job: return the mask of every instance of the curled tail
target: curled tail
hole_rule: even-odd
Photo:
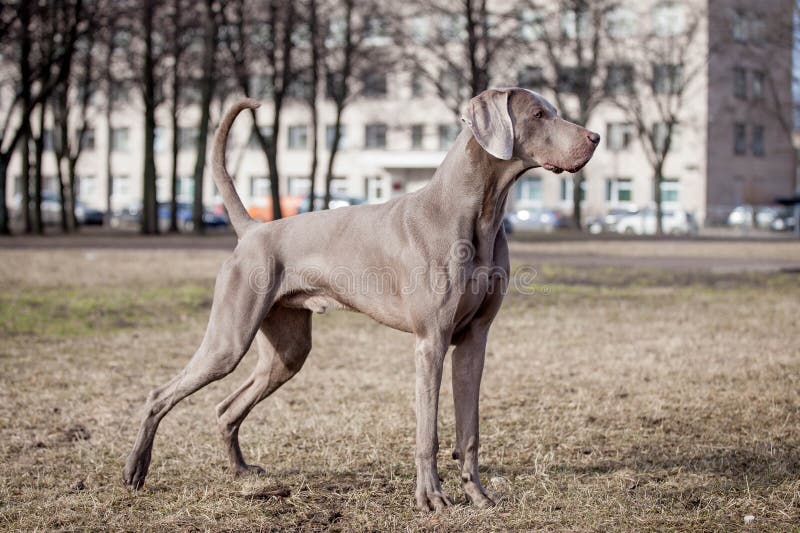
[[[212,157],[213,177],[227,210],[230,221],[238,237],[241,238],[248,229],[257,223],[249,215],[236,191],[233,180],[226,170],[226,146],[228,134],[237,115],[245,109],[254,109],[259,107],[260,103],[252,99],[244,99],[235,104],[224,116],[219,126],[214,140]]]

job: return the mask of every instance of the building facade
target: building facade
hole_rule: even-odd
[[[795,157],[791,142],[791,96],[792,34],[776,30],[792,16],[792,0],[624,1],[614,12],[615,36],[634,41],[643,25],[679,32],[695,12],[703,13],[691,56],[703,66],[683,104],[685,111],[665,166],[662,196],[665,208],[683,208],[709,224],[721,219],[740,203],[766,203],[794,191]],[[363,91],[343,112],[343,139],[334,167],[333,194],[380,202],[426,185],[462,126],[450,108],[441,101],[433,87],[411,72],[399,70],[370,76]],[[133,90],[107,116],[100,101],[90,113],[91,124],[77,168],[79,201],[104,210],[111,184],[111,208],[118,209],[140,202],[142,194],[144,121],[143,107]],[[640,208],[653,205],[653,171],[633,124],[623,111],[610,102],[601,102],[586,126],[604,136],[599,148],[585,171],[582,208],[586,216],[600,215],[614,208]],[[304,102],[288,99],[283,112],[278,146],[281,194],[309,195],[311,155],[310,111]],[[249,114],[242,114],[230,136],[228,153],[229,169],[246,206],[265,204],[270,192],[266,158],[251,136],[253,124]],[[510,197],[511,208],[547,207],[572,212],[572,176],[534,169],[520,179]],[[513,84],[536,89],[536,76],[541,74],[541,47],[537,43],[537,14],[520,8],[514,31],[528,52],[499,60],[497,84]],[[181,114],[178,196],[181,200],[192,201],[198,109],[187,107]],[[171,134],[167,110],[158,110],[155,148],[158,199],[165,202],[170,198]],[[335,114],[333,102],[322,92],[319,103],[319,165],[317,171],[317,194],[322,194]],[[45,135],[44,190],[57,190],[55,160]],[[13,184],[7,194],[12,206],[21,186],[19,155],[10,163],[9,178]],[[219,201],[207,164],[203,195],[209,205]],[[215,103],[211,117],[215,126],[222,110],[238,97],[233,96]],[[269,104],[259,108],[259,126],[271,123]],[[374,46],[392,46],[392,39],[376,40]]]

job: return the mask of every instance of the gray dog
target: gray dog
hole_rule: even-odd
[[[149,465],[154,437],[161,419],[182,399],[233,371],[256,339],[260,359],[251,376],[217,407],[218,422],[234,473],[263,472],[262,468],[245,463],[238,440],[239,427],[252,408],[300,371],[311,348],[311,314],[334,308],[361,312],[387,326],[416,335],[416,504],[422,509],[439,509],[453,504],[443,491],[437,469],[438,436],[437,431],[438,400],[445,353],[453,344],[452,371],[456,426],[455,457],[460,461],[462,486],[468,498],[478,506],[492,506],[496,499],[482,487],[478,475],[479,419],[479,390],[489,328],[502,303],[509,272],[509,255],[502,223],[507,194],[517,178],[530,168],[542,167],[554,172],[576,172],[590,160],[601,136],[558,117],[556,109],[538,94],[519,88],[487,90],[470,101],[463,121],[466,125],[427,187],[379,205],[364,205],[311,213],[260,225],[249,217],[225,168],[225,145],[234,119],[242,110],[260,105],[249,99],[236,104],[225,116],[216,135],[213,150],[213,175],[240,241],[217,276],[209,323],[200,347],[182,371],[148,395],[137,439],[124,467],[123,481],[136,488],[143,486]]]

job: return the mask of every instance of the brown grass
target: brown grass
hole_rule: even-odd
[[[755,515],[754,530],[791,530],[800,524],[800,277],[791,274],[711,275],[683,276],[664,271],[565,268],[545,264],[536,296],[510,294],[492,332],[482,392],[482,478],[503,497],[500,506],[483,512],[466,505],[450,453],[454,434],[449,374],[442,390],[440,470],[447,489],[460,505],[442,514],[421,514],[413,509],[413,365],[411,337],[377,325],[358,315],[343,313],[315,318],[315,346],[306,367],[296,378],[254,410],[240,434],[246,456],[268,470],[263,478],[231,478],[216,429],[213,407],[250,372],[252,356],[234,374],[187,399],[165,419],[158,436],[146,489],[134,494],[120,485],[121,464],[133,440],[144,395],[183,366],[202,336],[215,267],[225,256],[224,252],[22,251],[0,252],[0,459],[0,528],[15,530],[55,529],[122,530],[546,530],[735,530],[744,528],[743,516]]]

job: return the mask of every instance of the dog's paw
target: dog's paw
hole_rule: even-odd
[[[463,488],[468,498],[472,504],[480,508],[489,508],[495,506],[499,501],[498,496],[491,491],[482,487],[480,484],[473,481],[467,481],[463,483]]]
[[[135,490],[139,490],[143,487],[147,473],[148,465],[141,461],[142,460],[136,461],[129,460],[126,464],[123,470],[122,480],[125,485],[130,487]]]
[[[261,466],[255,465],[242,464],[233,467],[233,472],[235,477],[250,475],[264,475],[265,471]]]

